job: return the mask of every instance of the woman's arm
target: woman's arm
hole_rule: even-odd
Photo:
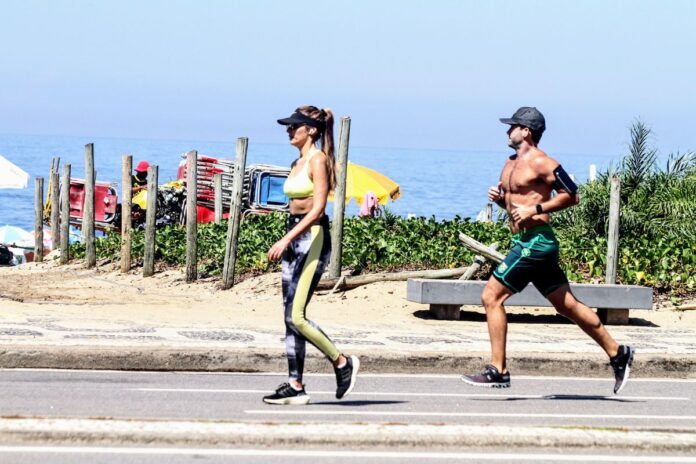
[[[314,187],[312,208],[298,224],[294,227],[280,240],[273,245],[268,253],[268,259],[272,261],[279,259],[284,251],[292,241],[308,229],[319,219],[324,215],[329,189],[329,182],[327,160],[325,153],[321,153],[314,155],[310,161],[309,170],[310,177],[313,181]]]

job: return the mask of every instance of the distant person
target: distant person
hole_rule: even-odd
[[[142,190],[146,190],[148,181],[147,176],[148,169],[150,165],[148,161],[143,160],[139,162],[134,170],[135,173],[132,177],[132,193],[135,194]]]
[[[618,345],[605,328],[594,311],[576,299],[570,290],[567,278],[559,265],[559,244],[549,223],[549,214],[574,206],[579,202],[577,187],[559,163],[537,147],[545,128],[545,117],[534,107],[521,107],[509,118],[499,119],[508,126],[508,145],[516,151],[504,165],[498,184],[489,188],[488,198],[507,210],[513,234],[513,246],[505,259],[494,271],[483,291],[482,301],[486,311],[488,328],[492,350],[492,361],[481,374],[463,375],[462,380],[471,385],[486,387],[510,387],[510,374],[506,365],[507,318],[503,304],[510,296],[523,290],[530,281],[553,305],[559,313],[573,321],[600,345],[609,357],[615,376],[614,394],[619,393],[628,379],[635,351],[630,346]]]
[[[279,124],[287,126],[290,143],[299,150],[299,157],[292,165],[292,170],[284,184],[284,192],[290,200],[290,212],[285,236],[273,245],[268,252],[268,258],[271,262],[282,258],[282,286],[286,332],[286,350],[289,368],[289,381],[280,385],[274,393],[264,397],[263,401],[270,404],[307,404],[310,399],[303,382],[306,341],[310,343],[323,353],[333,364],[337,383],[336,398],[341,399],[351,392],[355,384],[360,363],[356,356],[344,356],[318,325],[306,318],[306,307],[329,260],[331,248],[328,218],[325,213],[328,193],[335,187],[335,169],[333,127],[334,118],[331,110],[317,108],[313,106],[304,106],[296,109],[290,117],[278,120]],[[315,146],[319,140],[321,148]]]

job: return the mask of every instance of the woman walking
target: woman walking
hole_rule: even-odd
[[[337,383],[336,398],[340,399],[349,394],[354,387],[360,363],[356,356],[343,356],[319,326],[306,318],[306,307],[329,260],[331,248],[328,217],[324,213],[328,194],[335,186],[333,115],[330,109],[320,109],[313,106],[304,106],[296,109],[290,117],[278,120],[279,124],[287,126],[290,143],[299,150],[299,158],[293,163],[291,172],[284,185],[284,192],[291,201],[286,235],[268,250],[268,260],[282,259],[282,285],[286,331],[286,349],[289,368],[289,381],[280,385],[274,393],[263,398],[264,402],[272,404],[307,404],[311,397],[306,393],[302,379],[304,367],[306,342],[310,343],[322,352],[333,364]]]

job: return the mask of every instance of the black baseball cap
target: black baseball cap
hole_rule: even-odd
[[[287,125],[298,124],[311,126],[321,130],[324,126],[323,122],[305,115],[297,111],[290,116],[286,118],[278,119],[277,122],[282,125]]]
[[[511,118],[500,118],[500,122],[511,125],[520,125],[533,130],[538,130],[542,132],[546,129],[545,123],[545,119],[542,113],[534,107],[521,107],[513,114]]]

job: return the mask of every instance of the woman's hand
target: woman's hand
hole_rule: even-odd
[[[267,256],[269,261],[276,261],[281,258],[283,253],[288,246],[290,242],[286,238],[282,238],[282,239],[276,242],[269,250]]]

